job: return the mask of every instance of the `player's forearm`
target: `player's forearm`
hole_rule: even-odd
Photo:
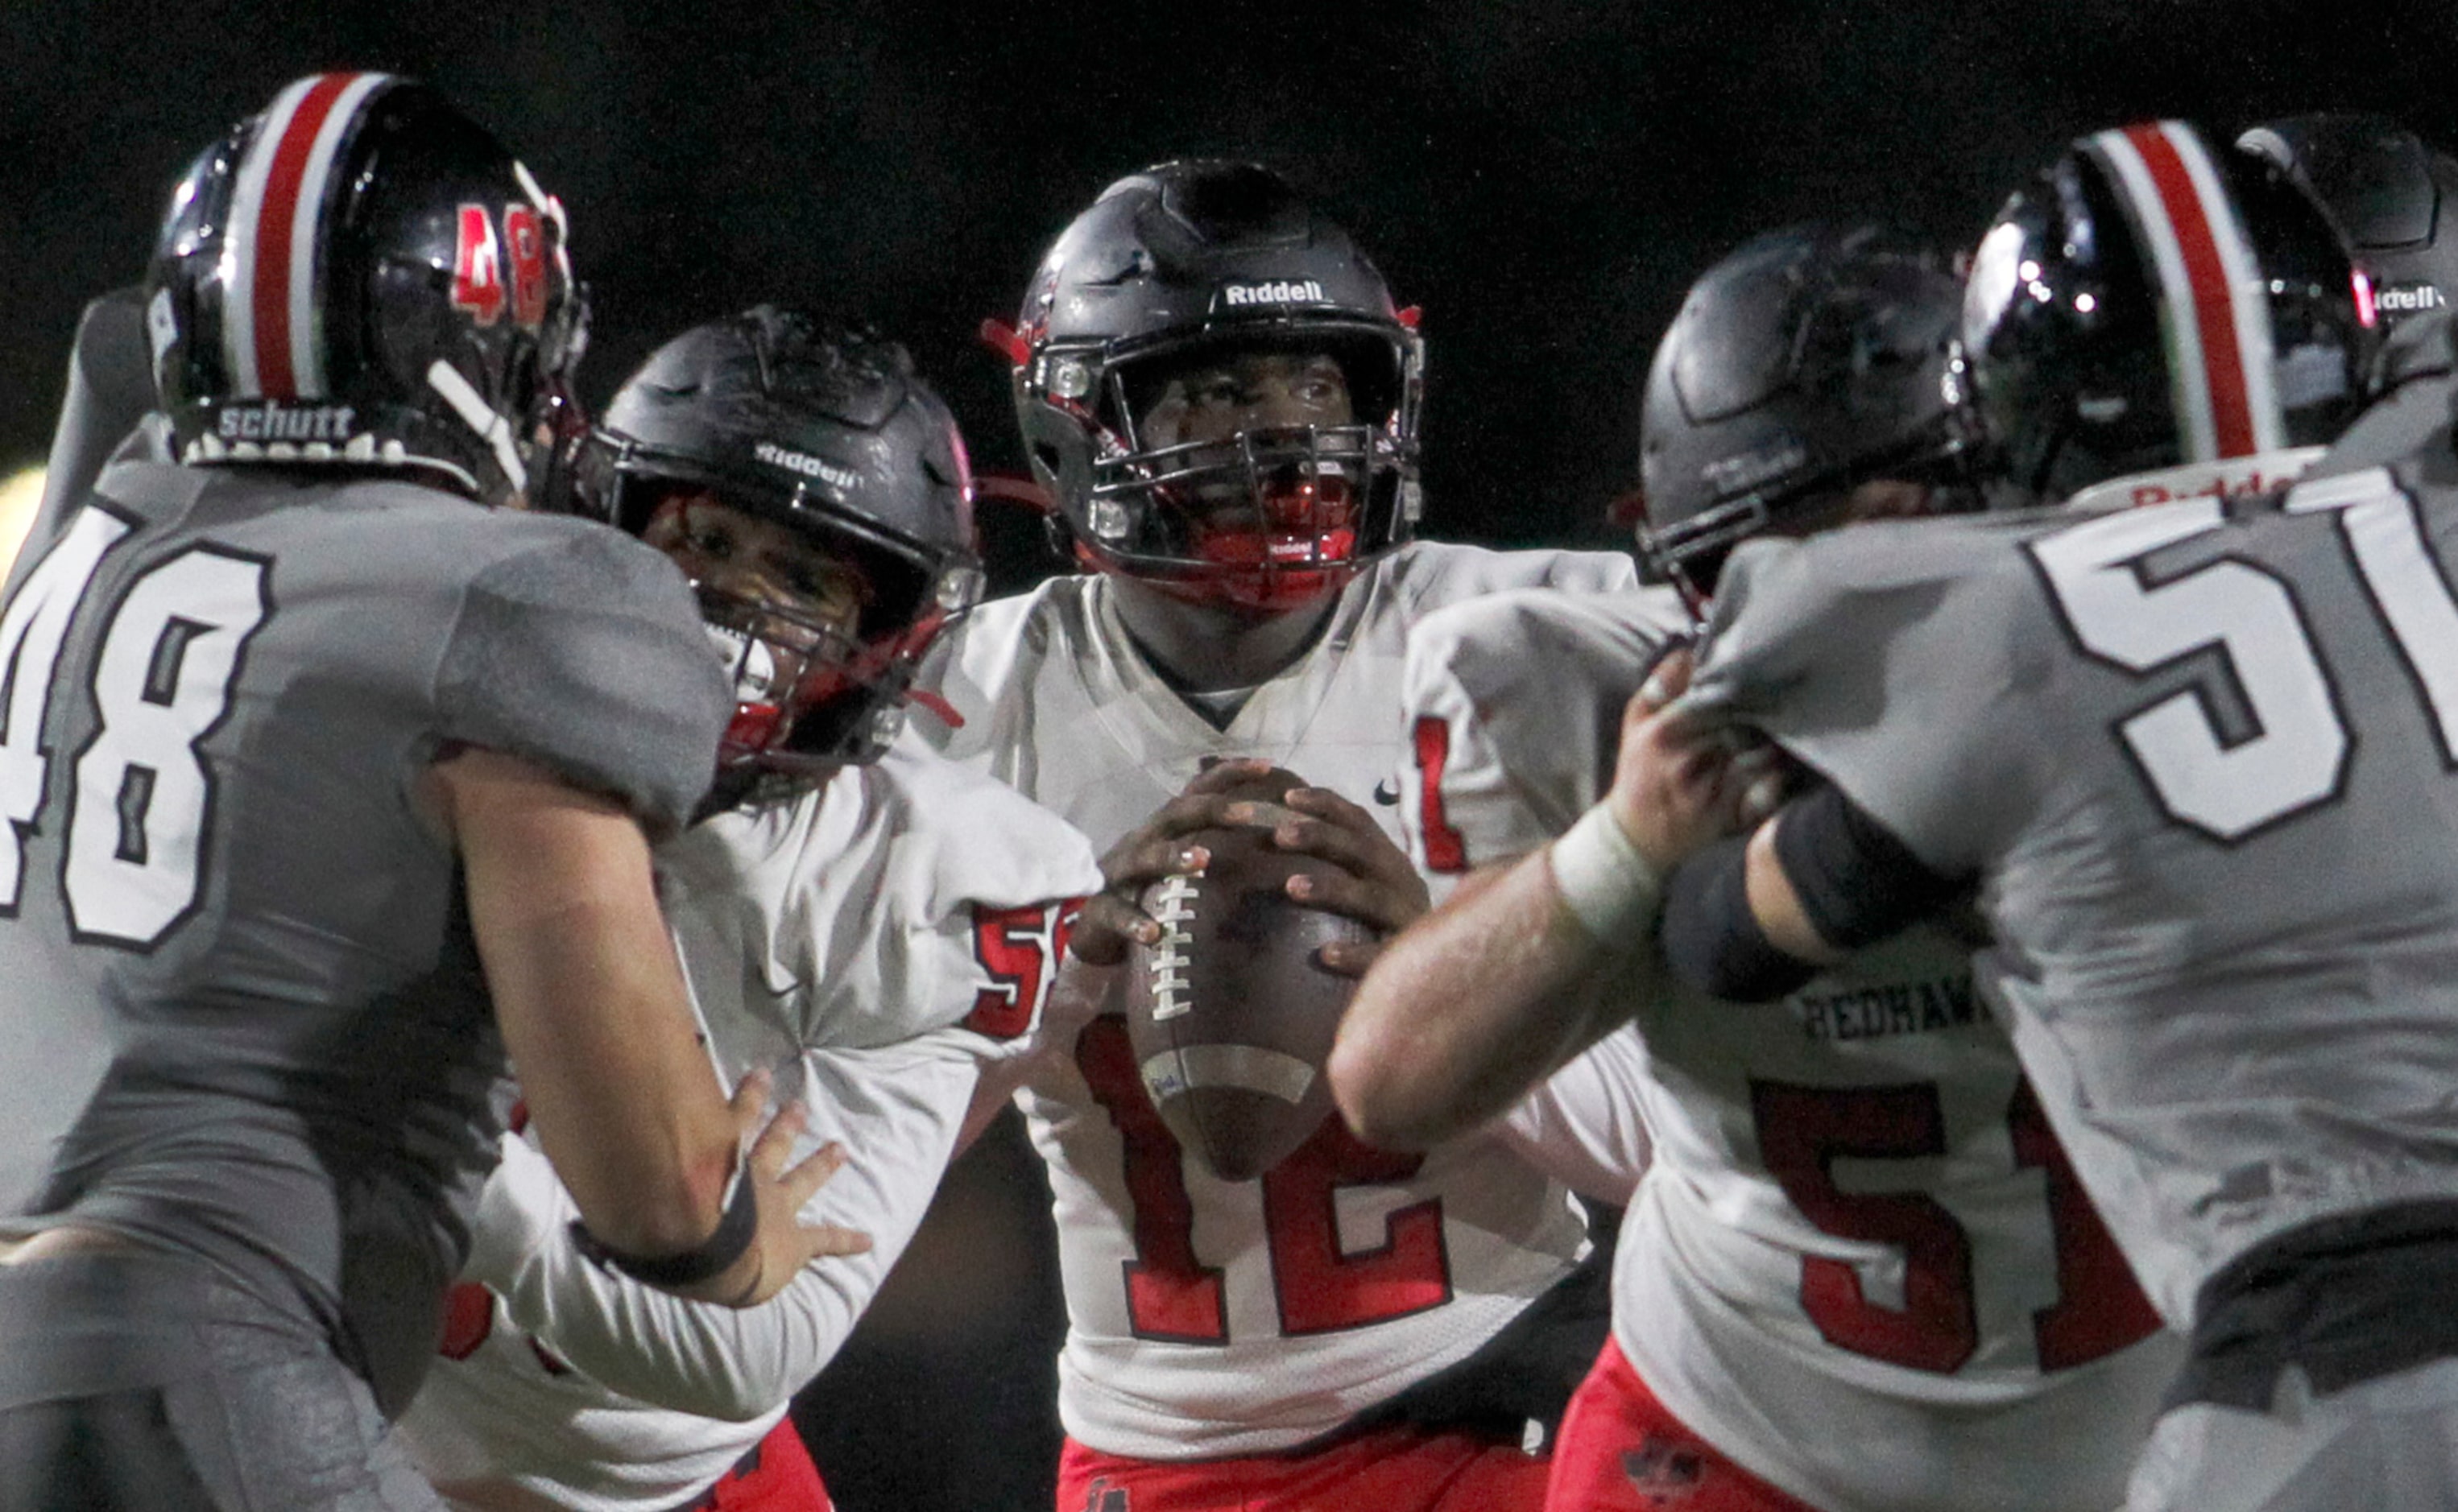
[[[516,758],[472,751],[437,769],[448,782],[450,829],[462,852],[469,912],[498,1019],[542,1143],[565,1178],[592,1232],[614,1250],[646,1255],[689,1252],[716,1231],[737,1155],[738,1134],[721,1087],[697,1036],[680,970],[655,900],[646,839],[618,804],[573,789]]]
[[[1613,1025],[1596,994],[1580,989],[1581,981],[1607,953],[1564,908],[1544,852],[1467,880],[1440,906],[1391,941],[1361,984],[1335,1043],[1328,1068],[1336,1102],[1360,1136],[1383,1148],[1420,1149],[1468,1131],[1503,1112],[1540,1078]]]

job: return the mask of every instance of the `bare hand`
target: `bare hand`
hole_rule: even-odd
[[[781,1291],[803,1266],[815,1259],[862,1253],[873,1246],[867,1233],[830,1225],[803,1223],[799,1215],[813,1196],[847,1161],[844,1147],[831,1141],[802,1162],[788,1165],[807,1114],[800,1103],[790,1104],[770,1120],[764,1116],[773,1078],[762,1069],[745,1077],[731,1099],[731,1110],[743,1136],[750,1141],[745,1178],[753,1184],[759,1223],[751,1249],[727,1271],[682,1295],[740,1308],[758,1305]]]
[[[1625,708],[1614,783],[1605,801],[1648,862],[1662,875],[1712,841],[1741,830],[1752,814],[1772,808],[1781,789],[1774,748],[1751,744],[1743,733],[1677,702],[1694,669],[1693,653],[1686,647],[1666,654]]]
[[[1290,790],[1284,804],[1299,817],[1281,818],[1272,831],[1274,848],[1329,862],[1328,868],[1302,873],[1288,880],[1287,893],[1296,901],[1362,922],[1387,937],[1411,923],[1430,907],[1428,889],[1406,855],[1393,842],[1367,810],[1329,789],[1306,787]],[[1322,946],[1316,959],[1328,970],[1360,978],[1383,949],[1381,941],[1337,942]],[[1227,810],[1231,822],[1254,822],[1270,818],[1262,805],[1239,802]]]
[[[1136,829],[1122,837],[1101,860],[1105,889],[1087,900],[1074,927],[1070,950],[1091,964],[1106,966],[1122,963],[1130,941],[1150,944],[1158,941],[1160,925],[1137,906],[1143,889],[1172,874],[1198,869],[1209,861],[1208,851],[1183,843],[1186,835],[1233,823],[1225,815],[1236,804],[1223,795],[1272,771],[1269,761],[1240,758],[1218,761],[1198,774],[1184,789]]]

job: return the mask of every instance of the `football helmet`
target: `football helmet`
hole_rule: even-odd
[[[1933,249],[1906,232],[1873,221],[1802,224],[1761,235],[1727,256],[1695,282],[1653,359],[1642,407],[1639,559],[1649,580],[1672,583],[1696,604],[1711,590],[1723,559],[1738,542],[1783,521],[1808,522],[1864,480],[1883,477],[1945,484],[1958,480],[1973,433],[1968,415],[1953,400],[1953,347],[1963,286]]]
[[[2252,128],[2239,137],[2238,147],[2270,158],[2322,203],[2352,249],[2385,325],[2392,326],[2409,316],[2444,309],[2458,287],[2458,160],[2428,147],[2416,134],[2388,117],[2356,113],[2323,113],[2281,118]],[[2448,237],[2441,235],[2444,215],[2454,217]]]
[[[564,210],[491,135],[427,87],[384,73],[338,72],[302,77],[201,154],[175,191],[149,275],[145,312],[156,385],[183,463],[406,468],[487,503],[530,491],[560,431],[578,426],[566,381],[585,338],[585,303],[572,278]]]
[[[984,327],[1010,357],[1018,419],[1034,477],[1054,500],[1081,562],[1145,579],[1187,598],[1275,611],[1315,602],[1336,591],[1370,558],[1407,537],[1420,512],[1418,426],[1424,355],[1411,312],[1396,310],[1382,276],[1347,236],[1272,171],[1251,163],[1204,160],[1168,162],[1115,181],[1057,238],[1033,279],[1015,328]],[[1227,438],[1156,445],[1140,424],[1170,376],[1211,358],[1249,353],[1332,357],[1346,383],[1352,423],[1243,429]]]
[[[2349,257],[2320,207],[2265,156],[2212,147],[2193,125],[2160,120],[2082,137],[2006,203],[1977,247],[1968,282],[1961,332],[1971,387],[2016,503],[2054,502],[2110,478],[2328,443],[2360,409],[2380,335]]]
[[[850,634],[821,618],[708,583],[695,584],[708,628],[735,676],[738,711],[724,737],[719,765],[803,775],[876,759],[898,734],[918,667],[937,634],[977,602],[981,590],[968,458],[950,411],[916,376],[906,350],[867,331],[826,324],[803,313],[764,305],[690,330],[662,345],[617,391],[573,464],[578,506],[635,535],[645,531],[658,504],[684,491],[706,491],[723,505],[796,531],[825,555],[860,568],[866,590],[858,622]]]

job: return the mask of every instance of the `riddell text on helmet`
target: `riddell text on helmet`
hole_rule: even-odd
[[[856,473],[806,453],[787,448],[762,440],[752,448],[758,460],[792,472],[819,479],[844,490],[853,490],[862,481]]]
[[[1219,290],[1219,302],[1229,306],[1326,301],[1321,283],[1314,280],[1285,280],[1253,284],[1226,284]]]

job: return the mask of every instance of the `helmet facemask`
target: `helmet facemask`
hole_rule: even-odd
[[[1337,593],[1376,551],[1405,536],[1412,486],[1399,407],[1408,358],[1385,332],[1332,327],[1247,334],[1246,338],[1174,343],[1112,362],[1094,377],[1090,355],[1058,358],[1051,366],[1063,385],[1073,377],[1092,402],[1068,404],[1072,417],[1094,442],[1077,543],[1094,566],[1142,578],[1177,597],[1264,612],[1297,610]],[[1182,382],[1234,369],[1241,361],[1290,377],[1296,386],[1321,385],[1313,362],[1328,362],[1341,391],[1315,421],[1282,424],[1240,424],[1181,440],[1188,424],[1165,416]],[[1306,406],[1282,406],[1273,419],[1295,419]]]
[[[610,499],[610,519],[637,523],[638,533],[685,570],[713,647],[735,692],[735,713],[720,741],[719,770],[810,778],[878,758],[898,735],[907,701],[937,702],[912,684],[936,637],[978,602],[983,576],[968,558],[934,565],[910,546],[794,501],[715,490],[703,480],[656,471],[655,460],[635,458],[613,465],[594,446],[582,471]],[[760,572],[713,565],[680,540],[681,530],[706,524],[694,506],[713,509],[728,530],[788,537],[845,590],[826,595],[762,583]]]

